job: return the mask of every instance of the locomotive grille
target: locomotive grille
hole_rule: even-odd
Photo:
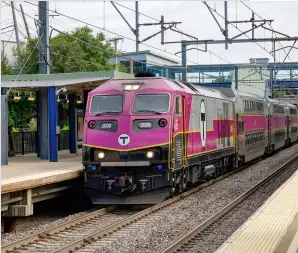
[[[161,160],[162,158],[162,153],[161,148],[156,147],[154,148],[150,148],[138,150],[126,151],[118,151],[99,149],[93,149],[93,161],[109,162],[126,161],[141,161],[148,160],[147,156],[146,158],[146,154],[149,150],[154,152],[154,156],[152,160]],[[104,152],[105,156],[103,159],[99,159],[97,155],[101,152]]]
[[[119,151],[107,150],[95,149],[94,152],[94,160],[96,161],[100,161],[98,160],[107,162],[114,161],[120,161],[120,153]],[[98,157],[98,153],[100,152],[104,152],[105,156],[104,159],[99,159]]]

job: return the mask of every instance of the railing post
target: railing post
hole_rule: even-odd
[[[24,134],[24,130],[22,130],[21,135],[22,150],[22,155],[26,154],[25,153],[25,149]]]
[[[58,135],[58,141],[57,139],[58,143],[58,151],[61,151],[61,143],[60,138],[61,140],[60,136],[61,138],[61,130],[60,133]]]

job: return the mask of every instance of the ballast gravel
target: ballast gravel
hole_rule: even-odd
[[[181,253],[185,252],[190,253],[213,253],[252,215],[260,208],[263,204],[283,183],[287,181],[297,169],[297,164],[295,164],[288,169],[280,175],[264,185],[260,188],[231,211],[225,215],[217,222],[206,229],[203,236],[197,236],[195,242],[192,242],[192,247],[189,247],[185,250],[180,250]]]
[[[17,227],[18,229],[16,233],[3,233],[3,225],[2,223],[1,230],[1,240],[2,244],[4,244],[20,239],[24,238],[40,231],[51,228],[60,224],[74,219],[78,217],[86,214],[88,212],[80,212],[61,218],[61,215],[56,216],[58,215],[49,216],[51,215],[37,216],[27,217],[21,221],[17,222]]]
[[[222,208],[268,175],[280,166],[285,163],[296,155],[298,151],[298,144],[272,156],[244,170],[207,187],[196,193],[182,200],[175,204],[175,209],[171,208],[167,211],[162,213],[153,220],[140,226],[136,229],[128,230],[123,236],[112,242],[107,246],[99,248],[93,252],[99,253],[103,252],[108,253],[114,253],[119,252],[123,253],[152,252],[161,252],[185,234],[217,212]]]
[[[137,227],[129,229],[130,225],[123,232],[123,236],[113,240],[108,245],[88,252],[104,252],[108,253],[129,252],[161,252],[200,223],[204,221],[258,182],[264,178],[281,165],[295,156],[298,150],[298,144],[272,156],[263,161],[229,177],[215,183],[190,196],[159,212],[157,212],[154,218],[142,219]],[[20,231],[16,233],[2,234],[2,244],[26,237],[38,231],[55,226],[64,222],[85,214],[85,212],[81,212],[49,223],[43,224],[37,219],[35,224],[31,224],[30,228]]]

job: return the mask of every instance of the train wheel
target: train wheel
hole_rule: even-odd
[[[182,174],[179,170],[179,172],[174,172],[173,176],[172,191],[172,195],[174,196],[179,194],[183,192],[183,181]]]
[[[183,190],[185,190],[187,186],[188,171],[188,168],[186,168],[183,170],[183,174],[182,185]]]

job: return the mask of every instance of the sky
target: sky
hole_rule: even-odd
[[[139,12],[159,20],[163,14],[166,22],[176,21],[183,23],[176,25],[180,30],[201,40],[224,39],[222,33],[205,5],[200,1],[139,1]],[[118,48],[125,52],[135,51],[135,36],[109,1],[50,1],[50,9],[97,26],[98,28],[92,27],[95,33],[104,32],[108,39],[123,36],[124,40],[118,44]],[[203,52],[196,50],[191,50],[187,52],[188,65],[195,64],[249,63],[249,58],[268,58],[273,61],[270,51],[272,50],[272,43],[262,43],[258,45],[253,43],[230,44],[229,49],[225,51],[225,45],[208,45],[208,52]],[[291,36],[298,36],[298,31],[295,24],[298,24],[298,2],[292,1],[245,1],[245,3],[264,19],[273,19],[272,26],[275,30]],[[181,43],[161,45],[161,35],[157,36],[140,45],[140,50],[151,50],[165,56],[179,60],[174,54],[181,51]],[[252,12],[239,1],[228,1],[228,20],[250,20]],[[15,7],[20,9],[19,4],[22,4],[29,24],[31,36],[36,36],[36,29],[33,19],[29,17],[38,18],[37,1],[27,2],[15,1]],[[60,30],[69,31],[86,24],[61,16],[50,17],[50,25]],[[131,1],[118,1],[116,2],[133,10],[130,10],[118,5],[116,5],[132,26],[135,27],[135,3]],[[10,4],[10,1],[1,1],[1,28],[13,25],[11,6],[5,6],[5,2]],[[161,26],[140,26],[140,36],[141,40],[159,31]],[[190,38],[171,31],[165,31],[165,41],[176,41],[187,40]],[[224,1],[207,1],[211,8],[215,8],[218,13],[224,16]],[[255,37],[262,38],[272,38],[272,32],[259,28],[255,32]],[[1,40],[10,40],[15,41],[15,32],[1,32]],[[20,31],[25,35],[26,31],[20,13],[16,10],[16,16]],[[294,61],[298,62],[298,49],[293,49],[290,54],[291,60],[287,58],[289,62]],[[282,62],[287,53],[280,49],[276,54],[276,61]],[[230,25],[229,30],[229,38],[233,37],[241,33]],[[158,22],[140,14],[140,23]],[[238,28],[242,31],[250,29],[252,24],[238,24]],[[281,45],[276,42],[276,48],[292,45],[294,42],[282,42]],[[224,28],[224,20],[215,14],[222,27]],[[159,51],[149,46],[161,49]],[[21,33],[20,38],[25,39]],[[246,34],[251,38],[251,33]],[[114,32],[115,34],[109,33],[108,31]]]

